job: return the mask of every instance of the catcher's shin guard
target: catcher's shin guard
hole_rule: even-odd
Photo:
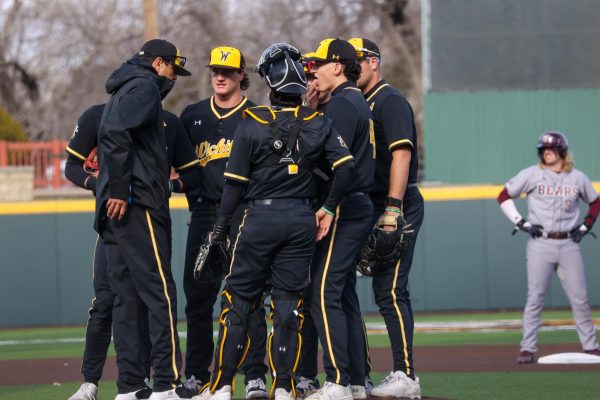
[[[237,370],[242,363],[247,353],[250,346],[250,338],[247,334],[248,328],[248,318],[253,308],[253,304],[237,296],[226,288],[222,292],[221,304],[220,325],[218,344],[215,350],[213,376],[209,391],[213,392],[224,385],[230,385]]]
[[[286,292],[274,288],[271,297],[271,312],[269,317],[273,323],[273,330],[269,336],[268,343],[269,364],[273,375],[273,384],[271,390],[271,396],[276,388],[283,388],[288,391],[292,389],[295,398],[295,372],[300,358],[302,343],[301,331],[304,319],[303,310],[303,302],[299,293]]]

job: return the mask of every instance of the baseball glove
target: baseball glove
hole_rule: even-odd
[[[209,232],[200,248],[195,262],[194,271],[194,279],[207,282],[212,281],[218,281],[222,280],[229,267],[231,260],[231,250],[229,238],[218,242],[213,240],[213,232]]]
[[[85,172],[89,174],[95,175],[99,172],[98,171],[97,148],[94,148],[89,154],[85,161],[84,160],[83,168]]]
[[[395,216],[383,214],[374,227],[360,253],[360,259],[357,265],[357,269],[362,275],[371,276],[374,268],[378,265],[386,265],[395,264],[402,256],[407,244],[408,236],[414,232],[406,221],[402,215]],[[385,226],[391,226],[395,229],[387,231],[382,228]]]

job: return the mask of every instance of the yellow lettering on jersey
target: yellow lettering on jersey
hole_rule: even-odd
[[[215,144],[212,144],[207,141],[202,142],[197,146],[196,150],[198,155],[200,166],[204,167],[209,162],[215,159],[228,158],[230,154],[233,142],[231,139],[226,140],[224,137]]]
[[[373,159],[377,158],[376,157],[376,145],[375,136],[374,123],[372,119],[369,119],[369,127],[370,143],[372,144],[373,148]]]

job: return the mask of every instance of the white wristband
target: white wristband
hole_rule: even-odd
[[[521,220],[523,218],[516,208],[514,201],[512,199],[508,199],[501,203],[500,207],[503,212],[512,223],[515,224]]]

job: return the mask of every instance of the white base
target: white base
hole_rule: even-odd
[[[536,361],[540,364],[600,364],[600,356],[590,354],[582,353],[578,353],[573,352],[569,353],[559,353],[541,357]]]

